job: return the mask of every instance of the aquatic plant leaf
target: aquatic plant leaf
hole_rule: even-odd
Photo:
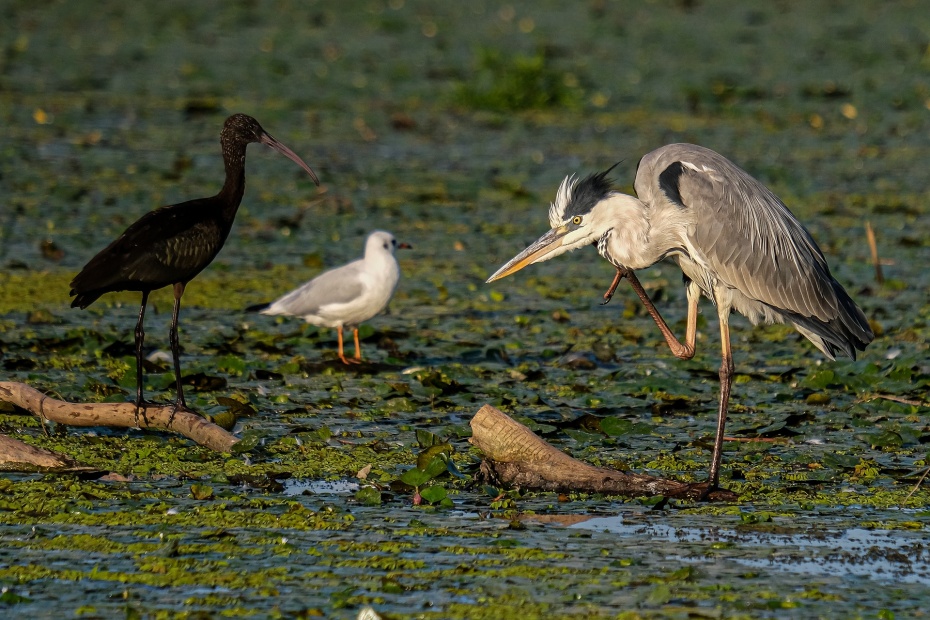
[[[443,463],[443,470],[445,470],[445,459],[440,457],[451,455],[453,449],[450,443],[441,443],[443,444],[434,445],[417,455],[417,467],[424,470],[428,469],[435,459],[440,459]]]
[[[597,434],[589,433],[583,431],[567,428],[562,431],[571,438],[581,443],[589,443],[599,441],[601,440],[601,436]]]
[[[216,399],[218,404],[228,407],[231,413],[235,414],[238,418],[240,416],[247,417],[253,416],[256,414],[256,410],[248,403],[244,403],[236,399],[223,396],[218,396]]]
[[[214,491],[211,486],[199,484],[191,484],[191,496],[197,500],[207,500],[213,498]]]
[[[382,504],[382,497],[381,493],[377,488],[365,486],[358,490],[355,494],[355,500],[364,505],[371,506],[376,506]]]
[[[250,430],[243,433],[242,438],[232,447],[231,452],[234,454],[240,454],[251,451],[259,445],[264,436],[264,433],[254,430]]]
[[[11,605],[32,602],[32,599],[15,593],[10,589],[5,589],[0,595],[0,603]]]
[[[416,429],[416,435],[417,441],[420,447],[425,449],[443,443],[441,439],[438,436],[431,432],[423,429]]]
[[[440,502],[447,497],[447,491],[442,485],[433,485],[428,487],[427,487],[420,490],[420,494],[423,499],[431,504],[434,504]]]
[[[426,483],[433,477],[425,471],[415,467],[413,467],[402,474],[399,479],[403,483],[411,487],[418,487]]]
[[[806,378],[801,383],[802,386],[817,390],[821,390],[831,385],[836,383],[836,373],[831,369],[824,369],[813,373]]]
[[[393,398],[385,402],[384,411],[391,413],[411,413],[417,411],[418,405],[407,397],[400,397],[398,398]]]
[[[633,429],[634,425],[632,421],[611,416],[603,419],[600,422],[600,429],[606,434],[613,437],[620,436],[630,433]]]
[[[826,452],[822,458],[822,461],[825,466],[835,469],[853,469],[860,461],[859,457],[847,454],[841,454],[834,452]]]
[[[425,473],[428,473],[430,479],[435,477],[447,471],[447,467],[448,457],[446,452],[441,452],[430,461],[424,469]]]
[[[904,439],[899,433],[890,430],[886,430],[882,432],[868,435],[867,439],[871,447],[875,448],[898,447],[902,447],[904,444]]]

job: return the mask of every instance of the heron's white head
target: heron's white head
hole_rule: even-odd
[[[607,176],[613,167],[603,172],[593,174],[579,180],[573,175],[566,177],[558,189],[555,201],[550,204],[549,211],[550,230],[493,274],[487,281],[489,283],[514,273],[528,265],[548,260],[569,251],[594,244],[617,223],[609,198],[616,194],[612,187],[612,182]]]

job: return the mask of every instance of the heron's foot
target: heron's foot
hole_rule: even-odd
[[[692,485],[692,492],[697,493],[693,496],[696,502],[706,502],[735,501],[738,499],[737,494],[725,488],[721,487],[716,483],[706,482]]]
[[[342,362],[347,365],[360,364],[362,360],[359,358],[348,358],[343,355],[340,355],[339,358]]]
[[[622,278],[626,275],[626,271],[618,268],[613,280],[607,291],[604,293],[603,297],[604,301],[599,305],[607,305],[611,301],[612,297]]]
[[[703,485],[702,484],[703,488],[697,498],[697,501],[700,502],[708,501],[709,496],[715,491],[719,490],[719,485],[715,483],[713,485],[709,482]]]

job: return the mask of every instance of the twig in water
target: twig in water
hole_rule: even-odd
[[[922,483],[927,476],[930,471],[930,467],[926,467],[924,471],[920,478],[917,482],[914,487],[906,497],[905,496],[904,503],[906,503],[910,499],[919,488]]]
[[[921,401],[914,399],[908,399],[888,394],[876,393],[873,397],[913,406],[930,407],[930,403]]]
[[[865,225],[867,240],[870,250],[871,256],[875,269],[875,274],[876,280],[879,285],[883,285],[884,279],[878,252],[875,234],[870,222],[866,220]]]

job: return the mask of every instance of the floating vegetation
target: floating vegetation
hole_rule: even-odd
[[[219,191],[216,128],[230,112],[252,113],[315,166],[325,188],[320,192],[272,157],[251,157],[244,201],[223,252],[184,292],[182,353],[190,407],[231,427],[240,440],[233,454],[216,453],[164,432],[55,426],[0,402],[0,432],[72,457],[101,476],[5,474],[0,478],[0,611],[21,617],[355,617],[368,605],[385,618],[850,617],[912,617],[927,610],[926,526],[930,501],[930,370],[929,231],[926,11],[874,1],[832,7],[815,3],[759,4],[723,11],[714,3],[427,3],[392,1],[345,4],[292,3],[282,12],[258,3],[74,3],[19,3],[3,14],[0,107],[0,373],[70,402],[132,399],[138,293],[111,294],[83,313],[68,309],[68,282],[97,249],[152,207]],[[740,499],[724,506],[570,493],[533,493],[479,480],[468,421],[486,402],[515,417],[555,447],[593,465],[700,482],[707,468],[717,399],[718,334],[709,305],[699,319],[696,357],[674,360],[649,317],[622,287],[608,306],[597,305],[614,272],[585,250],[493,288],[483,283],[496,266],[546,230],[548,202],[565,174],[599,171],[619,160],[616,184],[628,192],[641,154],[675,140],[706,144],[739,163],[782,196],[822,247],[836,276],[862,305],[878,337],[858,361],[828,362],[783,325],[733,330],[737,365],[722,480]],[[242,310],[355,257],[364,234],[372,228],[386,228],[416,247],[400,258],[402,277],[388,314],[359,333],[371,362],[348,369],[334,358],[335,335],[294,321],[257,320]],[[172,301],[169,290],[150,296],[145,356],[146,397],[170,404],[174,379],[166,336]],[[659,264],[639,275],[676,333],[683,333],[686,306],[677,269]],[[873,228],[885,282],[878,284],[863,222]]]

